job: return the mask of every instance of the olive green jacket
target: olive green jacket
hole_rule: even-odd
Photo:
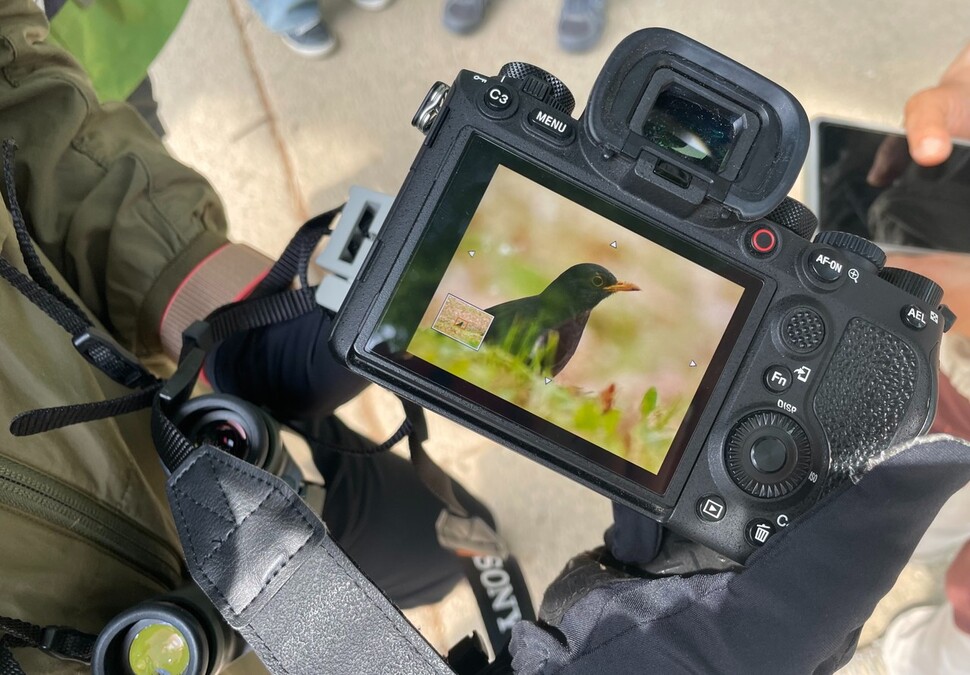
[[[0,0],[0,138],[17,141],[16,191],[35,242],[54,278],[127,347],[145,355],[158,351],[161,315],[180,282],[202,259],[225,243],[225,215],[216,195],[202,177],[176,162],[137,115],[123,104],[100,105],[83,72],[65,52],[46,43],[47,23],[32,0]],[[164,494],[164,475],[151,441],[147,413],[139,413],[23,438],[13,438],[7,428],[13,415],[33,408],[99,400],[127,392],[87,364],[72,347],[69,335],[6,282],[0,279],[0,614],[40,625],[68,625],[94,634],[119,610],[181,583],[182,567],[178,542]],[[36,650],[14,650],[26,673],[87,672],[85,667],[51,659]],[[5,191],[0,209],[0,255],[25,271],[8,208],[11,196]]]

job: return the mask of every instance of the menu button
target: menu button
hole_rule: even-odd
[[[572,119],[550,111],[536,108],[532,111],[528,117],[528,122],[532,127],[549,136],[560,141],[566,141],[572,136]]]

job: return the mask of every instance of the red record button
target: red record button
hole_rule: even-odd
[[[777,246],[777,235],[770,229],[766,227],[762,227],[757,229],[750,235],[749,246],[752,251],[759,255],[767,255],[773,252]]]

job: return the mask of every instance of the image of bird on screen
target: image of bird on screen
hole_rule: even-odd
[[[632,283],[620,281],[603,266],[591,262],[570,266],[538,294],[501,303],[484,310],[494,318],[484,339],[485,344],[498,347],[531,364],[539,363],[541,370],[555,376],[564,369],[577,350],[592,311],[602,301],[619,292],[640,291],[639,287]]]
[[[440,370],[442,381],[466,383],[652,473],[659,471],[740,299],[743,288],[650,239],[501,165],[492,177],[451,256],[430,298],[422,301],[423,314],[415,327],[401,326],[398,331],[411,330],[405,353]],[[417,268],[440,270],[440,263],[433,251]],[[414,293],[401,296],[401,308],[413,311]]]

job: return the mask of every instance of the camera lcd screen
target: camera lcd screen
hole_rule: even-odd
[[[742,117],[723,108],[710,101],[700,100],[681,87],[673,85],[661,91],[647,115],[643,130],[644,138],[663,148],[670,150],[714,173],[720,172],[723,168],[740,129]]]
[[[472,140],[368,345],[368,349],[660,494],[666,487],[761,286],[761,281],[699,250],[615,206],[483,140]]]

